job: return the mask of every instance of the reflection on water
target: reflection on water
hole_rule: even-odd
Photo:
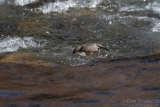
[[[101,101],[95,100],[75,100],[70,103],[75,104],[88,103],[96,103]]]
[[[0,96],[2,96],[6,98],[17,96],[20,96],[25,94],[22,92],[16,92],[3,90],[0,90]]]
[[[111,92],[106,92],[102,91],[104,92],[94,92],[94,94],[99,95],[115,95],[115,93]]]

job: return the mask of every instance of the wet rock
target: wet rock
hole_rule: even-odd
[[[0,56],[0,60],[4,58],[6,54],[7,53],[1,53]]]
[[[128,99],[128,98],[133,99],[137,98],[138,99],[158,99],[160,87],[159,86],[159,77],[160,73],[158,67],[159,69],[159,61],[156,63],[150,63],[145,59],[137,58],[135,59],[128,59],[109,61],[97,62],[98,66],[91,67],[90,64],[85,65],[81,66],[71,67],[68,66],[64,67],[57,67],[57,68],[41,66],[27,65],[15,63],[0,63],[0,74],[1,72],[0,79],[1,79],[0,83],[1,89],[9,89],[15,92],[20,92],[25,92],[25,95],[20,95],[16,93],[18,96],[11,97],[7,98],[0,97],[0,103],[4,102],[4,105],[13,104],[18,104],[25,107],[31,106],[41,106],[41,104],[45,106],[58,106],[62,107],[67,105],[80,106],[86,107],[87,106],[97,107],[102,105],[105,107],[108,105],[108,107],[117,106],[122,106],[122,101]],[[24,58],[25,55],[37,60],[35,55],[25,53],[21,53]],[[12,55],[12,57],[20,54],[20,53],[9,53],[11,54],[6,55],[2,60],[8,57]],[[155,70],[149,73],[146,69],[142,70],[144,68]],[[140,60],[146,60],[145,63]],[[32,102],[37,102],[33,104],[29,104]],[[136,76],[138,72],[140,76]],[[113,68],[111,69],[105,69],[107,68]]]
[[[61,65],[51,62],[47,62],[41,65],[47,66],[54,67],[61,67]]]
[[[46,66],[56,67],[60,67],[61,66],[55,63],[49,62],[45,62],[41,60],[39,60],[37,56],[34,55],[29,53],[20,52],[16,52],[14,53],[8,54],[4,57],[3,55],[4,59],[3,57],[0,61],[3,62],[15,63],[22,64],[30,65],[39,66],[41,65]]]

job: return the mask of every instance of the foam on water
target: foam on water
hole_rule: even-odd
[[[12,52],[16,51],[20,48],[26,48],[24,49],[30,48],[43,47],[44,45],[45,44],[40,44],[38,40],[37,42],[33,37],[22,37],[24,38],[16,37],[8,37],[10,36],[6,37],[0,40],[0,53],[5,52]]]
[[[53,3],[47,3],[39,8],[39,10],[43,12],[43,13],[58,12],[64,12],[68,10],[70,9],[68,8],[85,8],[83,7],[91,8],[95,8],[98,4],[102,2],[104,0],[69,0],[65,1],[57,1]]]
[[[154,10],[152,11],[160,13],[160,2],[158,1],[154,1],[156,2],[151,3],[144,7],[149,10]]]
[[[55,12],[63,12],[67,11],[69,7],[74,7],[75,3],[74,2],[72,3],[71,1],[67,1],[61,2],[58,1],[54,3],[47,3],[43,6],[38,9],[44,13]]]
[[[160,1],[156,1],[152,3],[148,3],[148,5],[140,7],[141,6],[134,5],[130,5],[122,7],[119,8],[119,12],[124,12],[125,11],[129,12],[134,11],[139,11],[152,10],[155,12],[156,12],[160,13]]]
[[[36,2],[36,0],[0,0],[0,5],[5,3],[10,4],[18,5],[23,6],[30,3]]]
[[[148,10],[151,10],[158,14],[160,14],[160,1],[156,1],[152,3],[151,3],[144,7]],[[158,19],[156,19],[155,23],[154,21],[155,25],[152,30],[154,32],[160,32],[160,20]]]
[[[74,66],[82,65],[87,64],[90,60],[94,60],[92,58],[82,57],[78,56],[74,57],[69,57],[71,56],[67,57],[67,59],[69,63],[69,65]]]
[[[16,0],[14,1],[15,5],[21,5],[21,6],[34,2],[36,2],[36,0]]]
[[[6,2],[6,0],[0,0],[0,4],[2,4]]]
[[[111,21],[117,19],[115,18],[119,19],[120,23],[121,22],[123,21],[125,25],[130,25],[126,22],[128,21],[123,19],[126,19],[131,18],[131,19],[147,21],[152,23],[152,25],[154,25],[152,29],[151,27],[151,31],[154,32],[160,32],[160,22],[159,18],[154,17],[142,16],[134,16],[130,15],[124,16],[120,13],[123,12],[127,12],[142,11],[146,11],[150,10],[154,12],[152,13],[156,13],[158,16],[160,13],[160,1],[154,1],[152,4],[151,2],[144,6],[131,5],[123,6],[125,7],[120,7],[117,14],[109,15],[105,16],[107,15],[104,15],[99,17],[107,20],[105,21]]]
[[[152,31],[155,32],[160,32],[160,22],[158,23],[153,27]]]
[[[119,8],[119,12],[124,12],[125,11],[130,12],[135,11],[139,11],[152,10],[155,12],[156,12],[160,13],[160,2],[158,1],[154,1],[156,2],[150,3],[147,5],[143,7],[140,7],[136,5],[131,5],[123,7],[121,7]]]
[[[130,5],[132,6],[122,7],[119,9],[119,12],[128,11],[128,12],[135,11],[139,11],[144,10],[144,8],[140,8],[135,5]]]

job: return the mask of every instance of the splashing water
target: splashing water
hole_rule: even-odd
[[[0,0],[0,4],[4,4],[4,3],[18,5],[23,6],[30,3],[36,2],[36,0]]]
[[[152,4],[150,3],[149,5],[145,6],[146,9],[150,9],[156,12],[160,13],[160,2],[158,1],[153,2]]]
[[[130,0],[116,0],[118,1],[110,0],[41,0],[0,0],[1,7],[0,8],[1,16],[0,31],[0,35],[12,35],[9,37],[5,37],[7,36],[0,37],[0,52],[29,51],[35,53],[45,60],[50,61],[56,62],[61,64],[74,66],[78,65],[82,65],[87,63],[95,59],[97,55],[89,57],[81,57],[71,54],[73,49],[76,45],[84,43],[93,42],[98,42],[110,48],[111,52],[109,53],[102,51],[102,58],[109,59],[128,57],[142,56],[150,54],[154,50],[158,49],[159,44],[158,42],[159,38],[160,26],[160,0]],[[37,38],[45,38],[48,44],[41,44]],[[58,14],[60,13],[66,13],[64,14]],[[24,37],[27,35],[29,37]],[[16,37],[13,35],[17,35]]]
[[[83,7],[91,8],[95,8],[98,4],[102,2],[104,0],[88,0],[90,1],[86,0],[81,0],[83,1],[77,0],[70,0],[66,1],[58,1],[54,3],[47,3],[38,9],[44,13],[55,12],[64,12],[68,10],[70,9],[68,8],[85,8]]]
[[[15,2],[15,5],[19,5],[23,6],[30,3],[35,2],[37,1],[35,0],[15,0],[14,4]]]
[[[36,41],[33,37],[26,37],[22,38],[18,37],[8,37],[10,36],[6,37],[0,40],[0,53],[5,52],[12,52],[16,51],[20,48],[25,48],[26,49],[30,48],[43,47],[44,45],[45,44],[41,44]]]

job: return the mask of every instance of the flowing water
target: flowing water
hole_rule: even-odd
[[[159,71],[160,57],[159,59],[160,48],[160,0],[0,0],[0,81],[0,106],[7,105],[6,107],[50,107],[54,106],[59,107],[89,107],[136,106],[150,106],[158,107],[160,99],[159,94],[160,90]],[[73,49],[77,46],[84,43],[89,43],[92,42],[100,43],[110,50],[109,52],[105,50],[101,50],[101,58],[97,59],[97,53],[92,56],[86,57],[75,55],[72,54]],[[137,103],[138,100],[155,101],[152,103]],[[136,103],[131,103],[127,100],[136,101]]]
[[[32,53],[40,57],[42,60],[59,63],[59,64],[73,66],[85,64],[93,60],[98,56],[96,54],[90,57],[83,57],[72,54],[72,50],[77,46],[84,43],[93,42],[99,43],[107,47],[110,51],[101,50],[102,58],[108,59],[123,58],[123,57],[128,58],[138,56],[146,56],[159,51],[160,39],[160,1],[158,0],[93,0],[27,0],[0,0],[0,53],[7,52],[23,52],[21,51]]]

